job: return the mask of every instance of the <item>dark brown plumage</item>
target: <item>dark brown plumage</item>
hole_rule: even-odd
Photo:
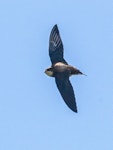
[[[59,31],[57,25],[55,25],[52,30],[50,35],[49,44],[49,54],[52,64],[53,65],[49,68],[45,70],[45,73],[50,76],[55,78],[55,81],[61,95],[67,105],[72,111],[77,112],[77,107],[74,93],[73,88],[69,80],[69,78],[71,75],[80,74],[84,74],[81,72],[76,68],[68,64],[63,57],[63,46],[62,41],[60,37]]]

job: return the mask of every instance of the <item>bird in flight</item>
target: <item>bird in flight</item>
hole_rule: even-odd
[[[73,111],[77,113],[77,108],[76,101],[73,88],[70,82],[69,77],[72,75],[76,75],[80,74],[83,75],[83,73],[81,71],[74,67],[68,64],[65,60],[63,56],[63,44],[60,35],[59,30],[57,25],[56,23],[53,28],[50,35],[49,42],[49,53],[50,59],[52,64],[51,67],[47,68],[45,71],[46,74],[51,77],[54,77],[55,79],[56,84],[59,91],[63,99],[69,108]]]

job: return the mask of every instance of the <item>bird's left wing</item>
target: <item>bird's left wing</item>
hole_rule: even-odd
[[[74,93],[73,88],[69,80],[69,77],[67,77],[64,75],[58,75],[60,74],[56,75],[55,79],[56,83],[61,95],[62,96],[64,100],[67,105],[72,111],[77,112],[77,109],[75,97]]]
[[[49,54],[52,64],[59,62],[62,62],[66,64],[68,63],[64,60],[63,55],[63,45],[60,35],[58,28],[57,24],[56,26],[55,24],[51,32],[49,42]]]

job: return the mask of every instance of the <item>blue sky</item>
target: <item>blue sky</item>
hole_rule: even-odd
[[[0,2],[0,82],[0,150],[48,150],[112,150],[113,148],[113,89],[113,47],[112,12],[113,3],[109,0],[85,0],[76,1],[74,0],[67,1],[61,0],[54,1],[50,0],[43,1],[35,0],[20,0],[16,1],[12,0],[9,1],[5,0]],[[64,55],[69,64],[75,65],[79,69],[88,76],[74,76],[70,78],[75,92],[77,102],[78,110],[77,114],[71,111],[64,103],[57,89],[53,78],[48,77],[44,74],[44,70],[51,65],[51,64],[48,54],[48,44],[50,32],[54,24],[58,24],[59,29],[64,46]]]

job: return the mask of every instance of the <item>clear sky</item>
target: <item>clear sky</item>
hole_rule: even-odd
[[[81,0],[77,1],[73,0],[44,0],[5,0],[0,1],[0,150],[80,150],[113,150],[113,44],[113,24],[112,20],[113,16],[113,2],[109,0]],[[77,114],[71,111],[65,104],[61,97],[55,84],[54,79],[49,77],[44,74],[44,70],[51,65],[51,64],[48,54],[48,44],[50,32],[55,23],[58,25],[64,46],[64,56],[68,63],[80,69],[84,73],[88,76],[74,76],[70,79],[74,89],[78,108],[78,112]]]

